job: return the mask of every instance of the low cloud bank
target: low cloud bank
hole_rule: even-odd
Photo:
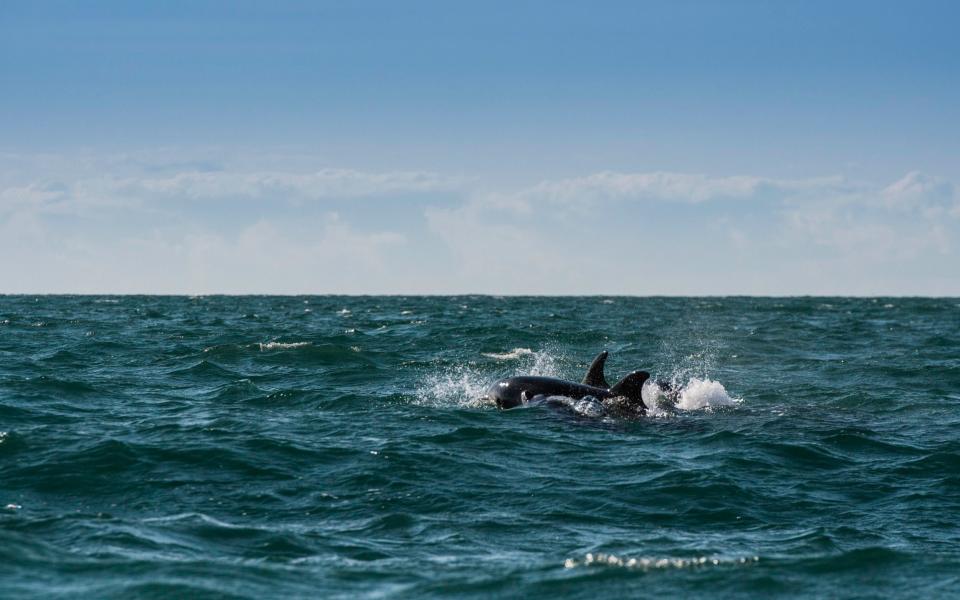
[[[952,181],[915,171],[883,183],[828,177],[790,180],[748,176],[713,177],[686,173],[602,173],[546,181],[513,189],[500,189],[473,178],[415,171],[379,172],[311,165],[308,160],[286,169],[275,160],[228,162],[158,160],[140,156],[6,156],[0,157],[0,249],[5,257],[0,270],[3,292],[294,293],[808,294],[960,294],[957,271],[960,229],[960,196]]]

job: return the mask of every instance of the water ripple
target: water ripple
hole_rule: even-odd
[[[14,597],[414,597],[774,596],[960,596],[960,446],[959,312],[956,299],[335,297],[29,297],[0,296],[0,593]],[[640,367],[687,389],[679,404],[658,403],[652,418],[625,419],[555,406],[502,412],[479,400],[489,381],[524,372],[579,380],[599,349],[609,349],[608,380]]]

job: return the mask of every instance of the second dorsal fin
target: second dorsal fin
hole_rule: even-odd
[[[605,378],[604,371],[605,362],[608,355],[608,351],[603,351],[594,359],[582,381],[582,384],[606,389],[610,387]]]
[[[645,404],[642,399],[642,392],[643,384],[649,379],[650,375],[648,372],[639,370],[629,373],[609,390],[612,395],[625,397],[645,408]]]

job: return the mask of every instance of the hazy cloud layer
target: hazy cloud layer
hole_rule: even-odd
[[[597,173],[505,189],[474,179],[427,172],[358,170],[319,165],[306,158],[286,161],[248,156],[229,160],[185,159],[172,156],[0,156],[0,249],[5,257],[0,272],[3,292],[316,293],[825,294],[960,294],[960,197],[953,182],[917,171],[883,182],[854,181],[839,177],[786,180],[744,175],[717,177],[687,173]]]

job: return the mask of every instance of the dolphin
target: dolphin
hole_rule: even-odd
[[[495,403],[498,408],[505,410],[547,399],[552,396],[559,396],[579,400],[589,396],[601,401],[609,399],[617,399],[637,412],[645,412],[647,408],[642,399],[641,392],[643,385],[651,376],[648,372],[640,370],[631,372],[611,387],[605,379],[604,367],[608,352],[604,350],[594,359],[582,381],[578,383],[555,378],[536,376],[519,376],[502,379],[493,383],[487,391],[485,398]]]

